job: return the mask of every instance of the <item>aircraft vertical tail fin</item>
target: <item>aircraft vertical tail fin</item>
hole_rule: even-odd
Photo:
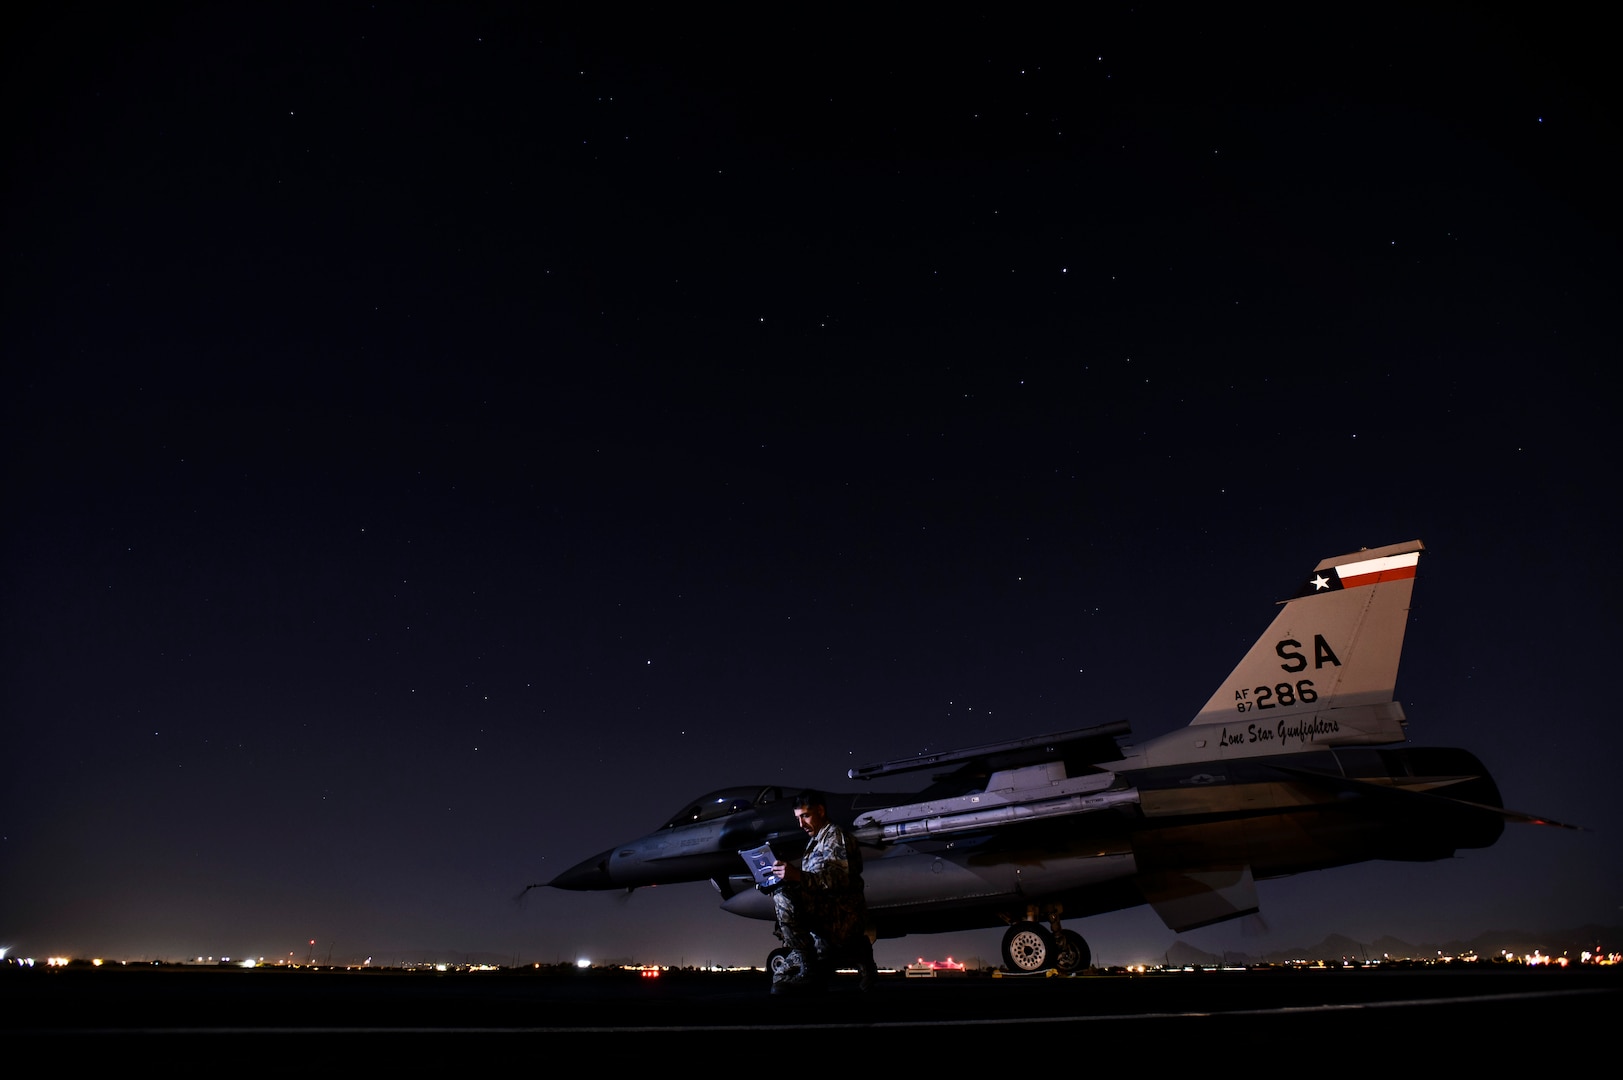
[[[1419,540],[1333,557],[1320,562],[1295,596],[1284,602],[1273,623],[1190,723],[1192,728],[1208,730],[1220,748],[1236,755],[1294,752],[1314,746],[1403,741],[1403,714],[1393,697],[1415,574],[1423,544]]]

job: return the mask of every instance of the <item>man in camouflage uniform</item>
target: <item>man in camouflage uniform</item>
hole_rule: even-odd
[[[773,992],[820,986],[840,958],[857,964],[862,972],[862,989],[868,989],[877,973],[866,931],[866,912],[860,848],[845,830],[828,819],[823,795],[807,790],[796,799],[796,820],[811,839],[799,862],[777,863],[774,868],[783,883],[772,893],[779,934],[791,952],[782,971],[774,973]]]

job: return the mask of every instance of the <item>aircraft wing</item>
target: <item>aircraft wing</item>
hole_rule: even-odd
[[[848,770],[849,779],[861,780],[950,765],[958,767],[952,776],[976,769],[989,773],[1051,761],[1083,762],[1090,765],[1123,759],[1117,738],[1129,734],[1130,725],[1124,722],[1109,724],[975,746],[961,749],[873,763]]]

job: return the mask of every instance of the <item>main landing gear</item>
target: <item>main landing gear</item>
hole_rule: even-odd
[[[1075,931],[1060,928],[1058,911],[1050,914],[1050,929],[1035,921],[1036,912],[1030,912],[1027,920],[1013,923],[1005,934],[1002,943],[1003,966],[1011,972],[1032,973],[1051,968],[1063,974],[1072,974],[1086,969],[1091,963],[1091,951],[1084,938]]]

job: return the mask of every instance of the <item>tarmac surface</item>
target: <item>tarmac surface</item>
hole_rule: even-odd
[[[1562,1046],[1590,1032],[1611,1040],[1610,1019],[1623,1014],[1623,974],[1615,968],[1552,969],[1476,966],[1395,970],[1277,970],[1134,975],[908,978],[888,975],[866,994],[847,976],[820,994],[770,996],[765,974],[668,971],[651,978],[632,972],[424,972],[129,968],[8,970],[0,975],[0,1028],[10,1045],[51,1045],[75,1058],[120,1059],[134,1050],[167,1054],[327,1051],[408,1054],[415,1065],[451,1064],[474,1048],[553,1052],[573,1045],[706,1052],[759,1034],[762,1046],[797,1045],[869,1031],[894,1046],[973,1055],[1022,1046],[1085,1046],[1089,1062],[1144,1063],[1146,1057],[1290,1051],[1338,1054],[1400,1051],[1406,1061],[1493,1060],[1506,1038],[1522,1047],[1547,1038]]]

